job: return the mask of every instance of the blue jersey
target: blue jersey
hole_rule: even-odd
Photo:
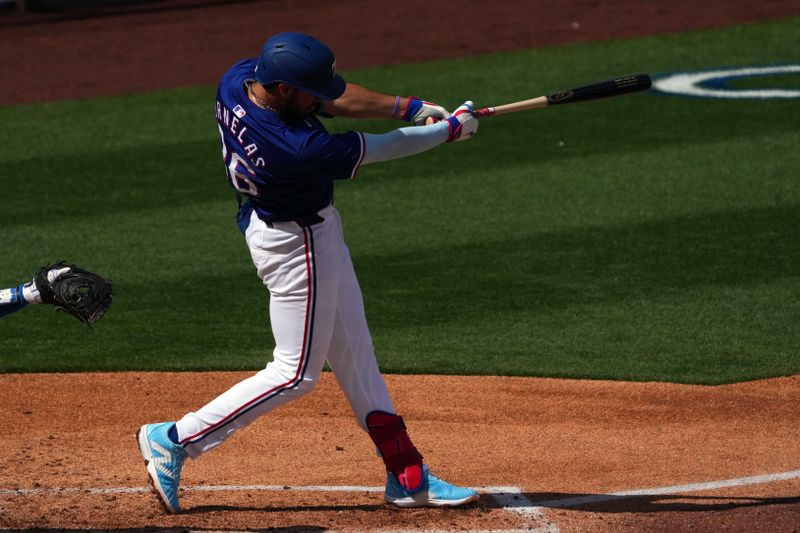
[[[216,117],[222,141],[222,151],[229,183],[247,198],[260,218],[265,221],[290,221],[312,216],[333,202],[333,180],[353,178],[364,156],[364,139],[360,133],[351,131],[341,134],[330,134],[315,116],[288,122],[275,112],[255,105],[248,97],[246,82],[254,79],[255,58],[238,63],[225,73],[218,88],[216,104]]]

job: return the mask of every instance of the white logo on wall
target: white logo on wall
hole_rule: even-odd
[[[745,88],[728,85],[729,83],[746,78],[800,74],[800,65],[777,65],[773,66],[725,68],[706,71],[674,73],[654,79],[652,88],[656,92],[677,95],[711,98],[738,99],[785,99],[800,98],[800,90],[783,88]]]

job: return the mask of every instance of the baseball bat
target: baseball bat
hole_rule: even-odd
[[[547,95],[494,107],[488,107],[476,110],[472,113],[479,118],[488,117],[526,110],[543,108],[555,105],[560,105],[628,94],[647,90],[651,88],[651,80],[648,74],[638,74],[620,77]]]

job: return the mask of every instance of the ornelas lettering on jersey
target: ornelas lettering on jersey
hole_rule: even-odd
[[[246,140],[246,136],[247,128],[240,119],[245,113],[241,106],[237,106],[233,111],[229,109],[218,100],[216,103],[216,118],[219,124],[224,125],[244,149],[245,153],[253,164],[258,167],[264,167],[266,161],[261,157],[254,157],[258,150],[257,145]]]

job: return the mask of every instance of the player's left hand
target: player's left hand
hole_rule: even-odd
[[[415,97],[410,97],[405,111],[401,119],[414,123],[417,126],[426,124],[427,119],[432,119],[432,123],[448,119],[451,115],[445,108],[434,103],[425,101]]]

